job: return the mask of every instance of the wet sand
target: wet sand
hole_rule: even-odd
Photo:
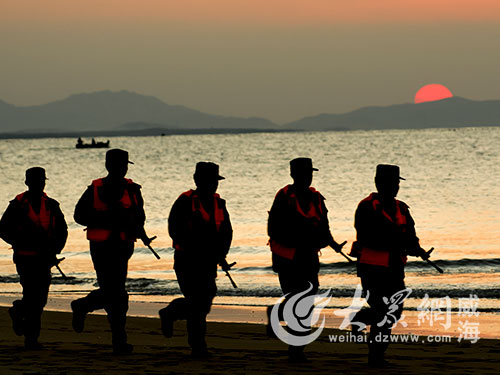
[[[214,358],[202,361],[191,359],[184,322],[176,322],[173,339],[166,339],[161,335],[159,319],[130,316],[127,325],[129,342],[135,346],[134,354],[127,356],[116,356],[111,353],[111,339],[106,317],[92,314],[87,317],[85,332],[78,334],[71,330],[71,313],[44,311],[40,341],[44,344],[44,351],[24,351],[23,339],[13,333],[6,307],[0,307],[0,374],[105,374],[228,373],[301,373],[394,374],[398,373],[413,374],[462,374],[466,373],[483,374],[496,374],[500,369],[500,340],[481,339],[473,345],[468,342],[458,343],[455,338],[451,343],[427,343],[422,336],[417,343],[391,344],[386,357],[393,365],[383,370],[369,368],[366,363],[367,346],[361,343],[329,343],[329,334],[345,334],[345,332],[331,329],[325,329],[319,339],[307,347],[306,352],[311,362],[304,364],[288,364],[287,359],[287,346],[278,340],[266,338],[263,324],[226,323],[212,322],[208,324],[207,341]]]

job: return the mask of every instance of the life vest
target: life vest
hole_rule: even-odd
[[[93,207],[95,210],[100,212],[109,210],[108,205],[100,199],[98,192],[99,188],[103,186],[103,179],[98,179],[93,181],[92,180],[93,192]],[[111,235],[112,231],[108,229],[98,228],[86,228],[87,236],[87,240],[92,241],[101,242],[109,239]],[[130,195],[129,189],[125,188],[123,194],[119,201],[122,207],[126,209],[129,209],[138,204],[137,198],[134,194]],[[120,232],[120,239],[126,241],[135,241],[136,239],[134,235],[124,232]],[[125,179],[128,186],[134,183],[131,179]]]
[[[181,194],[181,196],[187,197],[191,199],[191,209],[192,213],[200,213],[203,220],[208,223],[211,219],[210,215],[205,209],[201,203],[200,199],[198,195],[194,190],[191,189]],[[214,209],[213,213],[216,229],[219,232],[221,225],[224,220],[224,210],[220,207],[218,202],[220,198],[219,194],[215,193],[213,196],[214,200]],[[174,243],[173,246],[176,250],[182,250],[182,247],[178,244]],[[192,226],[191,221],[188,225]]]
[[[358,248],[356,249],[359,254],[358,261],[359,263],[379,266],[389,267],[390,252],[386,250],[377,250],[361,245],[360,247],[357,241],[353,245],[353,252],[357,246]],[[400,227],[403,232],[406,232],[407,217],[402,213],[401,207],[406,205],[399,200],[395,200],[396,204],[396,208],[395,219],[392,218],[381,206],[380,202],[373,193],[362,201],[370,201],[372,204],[373,210],[382,214],[386,219]],[[404,265],[407,261],[407,256],[403,253],[400,257]]]
[[[290,187],[292,185],[287,185],[278,192],[277,195],[282,191],[287,197],[290,205],[294,206],[298,213],[305,218],[320,221],[323,214],[322,201],[322,196],[317,190],[310,186],[309,189],[313,194],[314,198],[310,203],[308,211],[304,212],[298,201],[296,194]],[[292,260],[295,256],[296,248],[292,248],[281,245],[277,241],[270,239],[268,243],[272,252],[284,258]],[[313,204],[315,200],[317,200],[317,204]]]
[[[27,215],[30,220],[34,223],[36,227],[41,228],[46,231],[48,236],[51,234],[55,225],[55,219],[51,213],[48,207],[48,196],[44,193],[42,194],[40,206],[40,210],[38,214],[36,214],[32,206],[28,200],[26,196],[27,191],[16,196],[16,200],[20,203],[22,208],[27,210]],[[37,251],[29,250],[24,250],[22,249],[16,252],[20,255],[31,256],[39,254]]]

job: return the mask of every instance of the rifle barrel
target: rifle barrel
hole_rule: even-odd
[[[438,266],[433,262],[431,260],[427,259],[426,258],[426,262],[430,265],[434,267],[438,272],[443,273],[444,271]]]
[[[231,283],[234,288],[238,288],[236,284],[232,278],[229,272],[230,271],[225,271],[226,273],[226,275],[229,279]]]
[[[160,260],[160,256],[157,253],[151,246],[152,245],[148,245],[149,250],[150,250],[157,259]]]
[[[60,273],[63,278],[63,279],[67,280],[68,279],[67,277],[62,270],[58,264],[55,264],[55,265],[57,269]]]
[[[349,263],[353,263],[355,262],[341,251],[338,252],[343,256],[343,257],[347,259]]]

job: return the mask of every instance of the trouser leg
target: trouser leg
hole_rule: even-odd
[[[284,295],[288,295],[280,305],[279,310],[279,318],[286,321],[286,314],[284,314],[284,309],[288,301],[295,295],[311,288],[302,298],[307,296],[314,295],[317,293],[319,287],[318,274],[315,269],[307,270],[300,269],[299,267],[295,267],[288,269],[282,269],[278,274],[281,287]],[[301,356],[305,348],[304,345],[297,346],[293,345],[290,345],[288,351],[290,358]],[[307,322],[303,322],[305,325],[310,326]]]
[[[124,242],[120,243],[109,242],[94,244],[91,243],[91,252],[96,272],[99,289],[89,294],[86,298],[86,305],[90,312],[99,308],[104,308],[107,313],[108,320],[112,334],[112,341],[114,346],[120,345],[127,342],[127,337],[125,329],[126,321],[126,316],[128,309],[128,294],[125,287],[128,267],[128,261],[133,251],[133,243]]]
[[[171,301],[168,306],[160,311],[167,311],[169,317],[172,321],[179,320],[186,320],[188,316],[188,312],[189,308],[187,298],[177,298]]]
[[[103,309],[104,305],[105,297],[101,289],[97,289],[90,292],[86,297],[80,298],[75,301],[79,308],[85,311],[86,313],[95,311],[96,310]]]
[[[40,264],[40,262],[28,262],[15,264],[20,277],[20,281],[23,288],[23,298],[19,301],[15,301],[13,305],[16,310],[20,312],[24,320],[24,335],[27,340],[36,341],[40,335],[41,323],[41,318],[43,309],[47,302],[48,295],[51,279],[50,267],[45,264]]]
[[[185,297],[183,300],[178,302],[178,316],[187,320],[188,342],[193,351],[202,351],[206,349],[207,345],[205,340],[207,323],[206,318],[210,311],[213,299],[216,294],[216,286],[215,279],[209,275],[197,275],[193,274],[188,271],[182,271],[176,270],[177,277],[181,290]]]
[[[368,297],[367,302],[371,308],[361,310],[355,317],[356,320],[364,323],[370,326],[370,333],[368,337],[369,356],[371,360],[377,361],[383,359],[385,352],[389,345],[392,327],[399,319],[402,313],[404,300],[395,303],[391,302],[391,297],[396,293],[405,289],[403,280],[396,280],[381,276],[377,278],[368,278],[362,279],[363,288],[366,290]]]

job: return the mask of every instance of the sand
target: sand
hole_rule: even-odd
[[[78,334],[71,330],[71,313],[44,311],[40,341],[45,345],[42,351],[24,351],[23,339],[13,333],[6,307],[0,307],[0,374],[115,374],[232,373],[245,374],[262,373],[296,373],[397,374],[401,373],[410,374],[498,374],[500,370],[500,340],[482,339],[473,345],[468,342],[457,343],[456,338],[450,343],[433,343],[391,344],[386,357],[392,363],[392,367],[382,370],[367,367],[367,344],[353,343],[330,343],[328,334],[346,334],[342,331],[326,329],[318,340],[308,346],[306,352],[311,362],[304,364],[288,364],[287,359],[287,346],[277,339],[269,339],[264,332],[264,326],[260,324],[226,323],[210,322],[208,326],[207,341],[213,355],[209,360],[191,360],[184,322],[176,322],[174,338],[168,339],[161,336],[159,319],[130,316],[127,325],[130,343],[134,345],[134,353],[129,356],[115,356],[111,352],[109,327],[105,316],[92,314],[87,317],[85,332]]]

